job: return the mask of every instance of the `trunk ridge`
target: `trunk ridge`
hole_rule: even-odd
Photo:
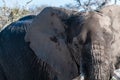
[[[104,43],[99,41],[93,41],[95,42],[85,44],[83,47],[82,56],[82,65],[83,71],[81,72],[83,72],[85,76],[85,80],[109,80],[110,74],[110,58],[107,52],[106,51],[106,47]]]
[[[110,76],[110,71],[109,60],[109,56],[108,56],[106,52],[105,54],[105,49],[106,49],[103,43],[99,42],[94,42],[92,43],[91,52],[91,61],[93,62],[90,63],[91,65],[90,69],[91,71],[90,75],[91,73],[90,80],[109,80],[109,77],[107,76]]]

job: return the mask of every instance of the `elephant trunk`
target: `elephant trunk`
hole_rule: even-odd
[[[104,47],[101,43],[96,43],[98,42],[94,43],[93,44],[91,48],[91,64],[90,62],[91,66],[90,80],[109,80],[110,72],[110,63],[108,62],[110,62],[109,58],[110,59],[109,55],[107,55],[107,53],[105,51],[106,47],[105,49],[105,45]]]
[[[107,51],[105,44],[102,44],[104,43],[98,41],[94,41],[94,42],[87,44],[85,44],[83,48],[83,53],[82,55],[83,59],[82,57],[83,62],[82,60],[83,64],[82,65],[83,71],[85,75],[85,80],[109,80],[110,78],[110,58]]]

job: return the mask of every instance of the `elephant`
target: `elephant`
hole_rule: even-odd
[[[57,12],[58,11],[54,8],[48,7],[50,8],[46,8],[39,14],[37,16],[32,23],[30,28],[27,29],[27,32],[25,36],[25,40],[30,43],[30,47],[35,53],[38,58],[44,61],[50,65],[57,73],[57,80],[70,80],[75,77],[79,74],[83,75],[85,80],[109,80],[111,77],[114,68],[113,63],[111,59],[112,54],[111,45],[113,38],[113,37],[112,33],[105,29],[104,27],[108,27],[111,26],[111,21],[109,17],[105,15],[100,12],[91,11],[89,12],[74,12],[73,10],[72,14],[66,15],[62,10]],[[75,76],[72,76],[74,72]],[[66,16],[66,17],[63,16],[67,15]]]
[[[83,75],[84,79],[85,80],[110,80],[111,77],[113,73],[113,71],[117,63],[120,63],[115,61],[117,55],[116,51],[115,57],[112,49],[115,49],[117,43],[116,42],[113,46],[114,40],[114,35],[111,26],[114,21],[111,21],[115,18],[113,16],[112,18],[112,13],[104,13],[105,8],[109,9],[106,7],[104,8],[99,11],[80,12],[71,10],[67,10],[62,8],[52,7],[46,7],[37,15],[32,20],[30,19],[26,20],[26,18],[12,23],[0,32],[0,80],[71,80],[76,77],[80,75],[80,76]]]

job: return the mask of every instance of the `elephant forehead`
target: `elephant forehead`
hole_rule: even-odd
[[[94,30],[99,30],[97,29],[104,28],[107,32],[111,32],[110,27],[111,23],[111,19],[107,16],[103,14],[95,12],[91,13],[90,12],[88,19],[86,21],[86,26],[87,24],[90,28],[94,28]]]

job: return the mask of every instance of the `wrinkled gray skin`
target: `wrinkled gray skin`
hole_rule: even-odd
[[[116,69],[120,68],[120,43],[119,45],[120,41],[120,37],[119,39],[120,35],[120,14],[119,16],[120,12],[120,9],[119,11],[120,7],[119,5],[108,5],[110,6],[103,7],[100,11],[101,13],[109,17],[111,21],[111,26],[110,27],[106,27],[106,31],[107,30],[111,33],[113,34],[113,38],[111,46],[112,48],[112,54],[113,52],[112,56],[112,60]]]
[[[81,53],[80,60],[80,69],[81,75],[83,75],[85,79],[86,80],[109,80],[112,74],[113,68],[113,64],[111,60],[111,52],[112,54],[111,48],[112,34],[106,31],[100,23],[100,21],[106,19],[106,17],[100,13],[98,12],[90,12],[86,13],[81,13],[80,15],[76,16],[74,16],[67,21],[70,22],[68,21],[72,19],[73,23],[72,22],[70,26],[68,22],[69,28],[68,35],[70,34],[73,36],[68,36],[68,39],[71,44],[75,43],[73,42],[78,42],[74,44],[77,50],[78,46],[80,50],[81,51],[78,51],[80,55]],[[107,26],[107,27],[111,25],[104,23],[104,20],[102,24],[108,25]]]
[[[88,78],[88,80],[109,80],[110,78],[112,66],[111,59],[111,50],[110,43],[111,45],[110,41],[111,41],[109,37],[113,37],[108,33],[104,32],[104,28],[103,30],[101,26],[99,23],[99,18],[96,17],[98,16],[93,16],[96,14],[92,14],[92,17],[91,15],[89,19],[88,17],[88,22],[86,21],[84,25],[83,23],[83,27],[84,27],[88,26],[87,27],[87,29],[85,29],[83,28],[83,32],[81,33],[80,34],[80,40],[81,40],[83,45],[82,50],[81,59],[82,57],[82,65],[83,71],[85,75],[85,78]],[[100,15],[99,15],[99,16],[103,17]]]

